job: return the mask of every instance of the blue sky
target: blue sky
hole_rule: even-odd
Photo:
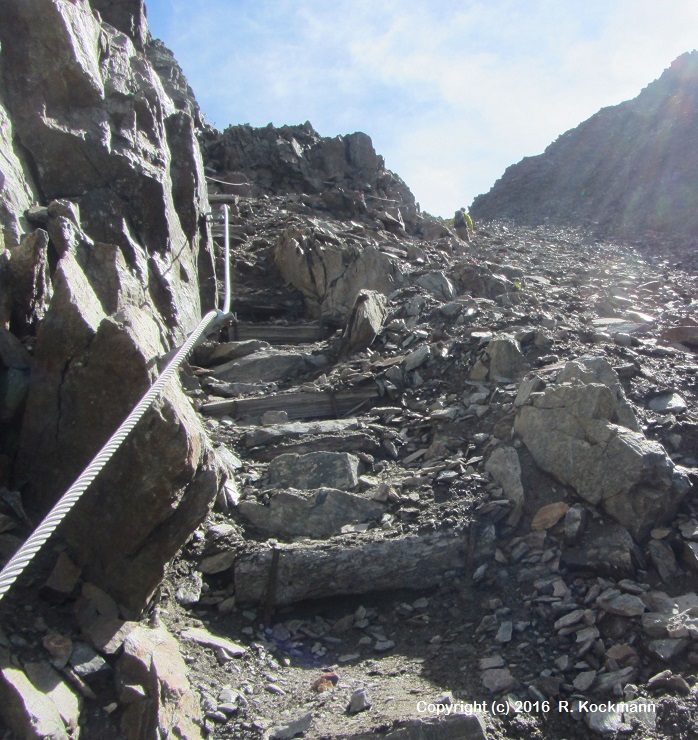
[[[277,125],[310,122],[323,137],[365,131],[389,167],[406,181],[425,211],[446,217],[480,193],[488,191],[507,166],[542,151],[553,140],[603,107],[633,98],[680,54],[698,47],[698,0],[481,0],[145,0],[151,32],[173,50],[209,122],[221,130],[230,124]]]

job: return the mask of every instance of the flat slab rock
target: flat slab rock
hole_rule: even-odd
[[[282,379],[293,373],[303,372],[307,367],[305,354],[297,352],[287,352],[272,349],[256,352],[245,357],[228,362],[216,367],[212,372],[214,377],[232,382],[242,382],[252,378],[263,381],[270,381]]]
[[[265,602],[271,584],[271,605],[281,606],[309,599],[403,588],[420,589],[434,586],[446,571],[465,568],[466,538],[461,532],[449,531],[364,541],[337,538],[329,543],[278,546],[278,562],[275,575],[272,568],[273,551],[269,549],[244,555],[237,560],[234,570],[236,600],[241,604],[259,604]]]
[[[279,488],[287,487],[304,490],[309,490],[326,487],[347,490],[354,490],[358,485],[360,460],[354,455],[343,452],[331,452],[319,451],[303,455],[289,454],[280,455],[270,463],[268,473],[272,486]]]
[[[319,539],[339,534],[343,526],[353,523],[361,523],[378,519],[386,509],[382,504],[351,492],[330,488],[320,488],[313,491],[286,491],[282,490],[271,493],[269,505],[264,505],[251,501],[241,501],[237,508],[240,514],[258,528],[268,534],[279,537],[294,537],[303,536]]]

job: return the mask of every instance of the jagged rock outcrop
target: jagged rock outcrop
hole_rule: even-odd
[[[331,138],[319,136],[310,123],[300,125],[257,128],[246,125],[229,127],[221,134],[210,129],[202,139],[207,165],[213,168],[222,180],[250,183],[241,187],[244,194],[259,194],[302,193],[320,196],[322,205],[333,214],[348,217],[369,213],[392,227],[414,232],[419,221],[419,208],[412,193],[402,179],[387,169],[382,156],[377,155],[369,136],[361,132]]]
[[[209,309],[215,291],[205,181],[197,137],[198,110],[177,65],[162,44],[149,43],[143,0],[118,3],[109,1],[8,0],[0,9],[0,180],[2,191],[0,218],[6,247],[1,270],[12,287],[11,301],[2,318],[20,337],[37,334],[29,390],[14,474],[15,485],[26,487],[26,501],[36,512],[46,511],[108,438],[154,379],[157,360],[198,323],[204,294]],[[201,426],[181,390],[172,387],[164,401],[145,418],[123,451],[80,503],[62,531],[89,576],[131,609],[139,610],[162,577],[164,566],[206,514],[218,490],[219,474]]]
[[[637,236],[656,231],[662,237],[675,236],[684,240],[694,236],[698,227],[698,215],[694,206],[695,183],[698,172],[697,122],[698,118],[698,50],[678,57],[665,72],[632,100],[604,108],[574,129],[563,134],[540,155],[526,158],[509,167],[488,193],[477,196],[470,211],[476,220],[509,219],[520,224],[556,224],[590,228],[601,234],[619,236]]]

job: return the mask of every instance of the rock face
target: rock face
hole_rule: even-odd
[[[679,503],[691,486],[684,472],[676,468],[661,445],[620,424],[618,418],[618,400],[608,386],[593,382],[583,384],[562,383],[530,396],[527,404],[520,407],[517,413],[514,429],[520,435],[539,467],[575,489],[579,495],[592,504],[600,506],[624,526],[639,540],[646,537],[652,527],[673,517]],[[572,374],[583,375],[574,369],[560,373],[563,378]]]
[[[694,51],[678,57],[661,77],[647,86],[635,99],[603,109],[574,129],[562,135],[540,155],[526,158],[508,168],[489,193],[477,197],[470,210],[476,220],[509,219],[521,224],[552,224],[584,226],[605,234],[618,236],[653,232],[685,238],[697,232],[698,220],[693,199],[698,160],[696,141],[696,121],[698,117],[698,52]]]
[[[36,334],[36,346],[14,477],[18,485],[26,485],[27,501],[35,511],[45,512],[72,482],[155,378],[156,361],[196,325],[201,313],[200,281],[210,308],[212,265],[210,233],[203,214],[209,208],[195,127],[198,113],[177,67],[160,44],[149,45],[143,0],[118,3],[109,1],[8,0],[0,10],[0,140],[1,224],[4,243],[9,247],[1,270],[10,276],[13,294],[8,319],[17,335]],[[131,608],[139,609],[162,577],[163,567],[205,515],[216,494],[219,477],[199,423],[181,391],[173,388],[164,402],[143,421],[124,450],[83,499],[66,524],[65,535],[90,577]]]
[[[332,213],[347,217],[374,211],[378,217],[413,231],[417,226],[419,210],[413,195],[407,186],[398,176],[386,169],[383,158],[376,153],[369,135],[361,132],[332,138],[320,137],[309,123],[297,126],[254,128],[248,125],[230,126],[221,134],[209,129],[204,139],[204,148],[208,164],[215,168],[225,180],[251,182],[243,188],[249,193],[290,193],[322,194],[323,203]]]

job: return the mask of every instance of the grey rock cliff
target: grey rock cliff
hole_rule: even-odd
[[[0,223],[7,248],[1,268],[13,294],[4,318],[20,336],[36,333],[36,344],[14,475],[15,485],[24,486],[31,509],[44,513],[73,481],[146,390],[157,372],[156,361],[196,325],[203,309],[211,308],[215,292],[210,231],[204,215],[209,207],[197,134],[199,110],[171,54],[161,45],[149,41],[143,2],[10,0],[0,7]],[[181,390],[172,386],[163,402],[145,418],[119,456],[100,477],[65,525],[64,533],[86,573],[130,608],[139,609],[162,577],[164,565],[206,514],[217,492],[219,474],[202,428]]]

